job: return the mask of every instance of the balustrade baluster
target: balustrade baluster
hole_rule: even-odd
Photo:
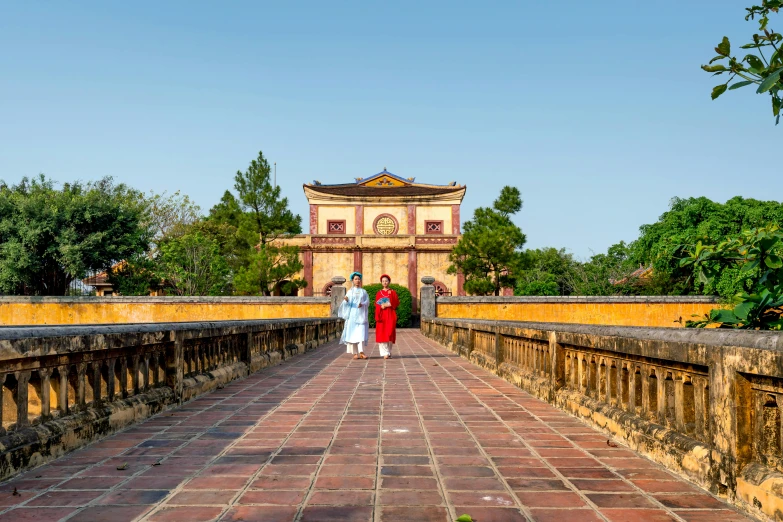
[[[42,419],[48,419],[50,416],[50,379],[52,371],[50,368],[40,368],[38,372],[40,380],[40,395],[41,405],[40,414]]]

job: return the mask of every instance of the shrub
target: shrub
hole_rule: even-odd
[[[412,297],[410,291],[405,287],[395,284],[390,284],[390,288],[396,292],[399,299],[399,305],[396,311],[397,315],[397,327],[404,328],[410,325],[412,310]],[[369,312],[369,327],[375,328],[375,321],[374,308],[376,300],[376,293],[383,288],[381,284],[371,284],[363,287],[367,292],[369,296],[371,305]]]

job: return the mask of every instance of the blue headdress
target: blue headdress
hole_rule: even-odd
[[[357,271],[355,271],[351,273],[349,277],[349,281],[352,281],[354,277],[354,276],[358,275],[361,280],[363,277],[361,273]]]

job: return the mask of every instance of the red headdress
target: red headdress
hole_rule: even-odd
[[[391,283],[391,279],[389,275],[385,274],[383,274],[380,278],[380,280],[381,282],[384,277],[388,279],[389,279],[390,284]]]

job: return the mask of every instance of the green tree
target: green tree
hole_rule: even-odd
[[[758,19],[760,32],[752,35],[752,42],[741,46],[742,49],[752,49],[756,52],[748,54],[742,59],[731,55],[731,46],[728,37],[724,37],[715,49],[717,55],[706,65],[702,65],[702,69],[716,76],[725,74],[729,77],[726,82],[715,86],[712,91],[712,100],[716,99],[725,92],[755,84],[757,94],[769,93],[776,124],[779,123],[781,107],[781,95],[783,91],[783,35],[775,32],[768,27],[770,14],[778,13],[783,4],[783,0],[762,0],[762,5],[746,8],[746,20]],[[765,47],[769,55],[769,59],[765,53]]]
[[[18,185],[10,186],[0,182],[0,290],[6,293],[21,295],[64,295],[73,280],[85,277],[87,272],[107,269],[115,262],[146,251],[152,236],[141,194],[109,178],[87,183],[66,183],[59,190],[53,181],[42,175],[33,179],[24,178]]]
[[[241,295],[272,295],[277,289],[283,295],[295,295],[298,289],[306,286],[306,281],[293,276],[304,268],[299,256],[299,249],[293,246],[279,246],[267,245],[259,247],[257,251],[250,255],[248,264],[240,268],[236,274],[234,281],[235,292]]]
[[[526,296],[547,296],[570,295],[571,290],[566,277],[573,268],[575,262],[572,255],[562,249],[550,248],[526,250],[522,258],[522,267],[518,274],[517,285],[515,289],[515,295]]]
[[[224,240],[219,242],[221,250],[235,273],[234,284],[237,292],[246,295],[271,295],[278,288],[286,294],[306,286],[306,282],[296,276],[303,268],[297,247],[284,245],[279,240],[301,233],[301,217],[292,213],[288,208],[288,199],[281,196],[281,189],[272,185],[270,177],[270,165],[260,151],[257,159],[253,160],[246,171],[236,173],[234,186],[237,196],[229,191],[225,192],[220,202],[211,209],[207,223],[223,226]]]
[[[772,330],[783,330],[783,233],[778,225],[773,224],[757,229],[751,229],[715,245],[696,244],[687,249],[688,256],[681,260],[682,266],[692,266],[696,271],[698,278],[707,285],[727,269],[737,270],[743,281],[742,289],[730,300],[735,305],[733,309],[714,309],[704,320],[688,322],[687,326],[704,327],[713,323],[725,328]]]
[[[181,235],[187,232],[187,228],[201,220],[201,209],[187,196],[178,191],[169,195],[164,192],[160,194],[151,193],[145,198],[151,227],[154,233],[154,245],[174,235]]]
[[[162,283],[157,260],[146,253],[141,253],[130,257],[107,270],[108,282],[112,284],[112,288],[117,294],[125,296],[143,296],[150,295],[150,291],[160,288]]]
[[[158,261],[158,273],[164,281],[167,288],[176,295],[183,296],[195,296],[222,295],[228,290],[230,281],[228,264],[221,254],[217,241],[207,237],[199,231],[194,231],[170,238],[160,244],[160,255]]]
[[[684,257],[683,249],[698,242],[705,244],[716,244],[747,229],[762,227],[772,223],[783,226],[783,204],[775,201],[762,201],[735,197],[722,204],[704,197],[686,199],[676,198],[672,199],[669,210],[660,216],[658,222],[640,227],[640,237],[630,245],[629,258],[633,265],[653,266],[652,293],[671,295],[705,294],[734,295],[740,290],[742,277],[738,277],[736,270],[728,270],[706,284],[694,277],[693,266],[680,266],[680,259]]]
[[[235,183],[234,187],[238,194],[238,202],[245,214],[245,223],[239,224],[256,234],[261,246],[267,245],[277,239],[301,233],[301,217],[292,213],[288,208],[288,198],[280,198],[281,192],[280,186],[273,186],[270,179],[270,166],[263,153],[259,151],[258,158],[252,161],[245,172],[238,171],[235,176]]]
[[[630,257],[630,248],[626,243],[621,242],[610,247],[605,254],[595,254],[586,262],[573,264],[564,277],[568,286],[574,295],[591,296],[599,296],[620,295],[634,293],[633,288],[635,282],[630,276],[636,269]]]
[[[464,223],[464,233],[450,255],[449,274],[463,273],[465,280],[465,289],[467,293],[481,295],[499,295],[502,288],[514,288],[517,278],[517,271],[521,269],[523,259],[522,248],[526,240],[524,233],[510,218],[522,208],[522,202],[519,191],[516,187],[505,186],[491,208],[480,207],[475,210],[473,219]]]

